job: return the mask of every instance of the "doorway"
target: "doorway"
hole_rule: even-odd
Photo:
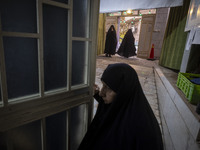
[[[156,11],[156,9],[149,9],[147,10],[130,10],[119,12],[115,12],[106,14],[105,23],[105,32],[104,30],[105,36],[108,30],[111,25],[114,25],[115,29],[116,29],[117,37],[118,42],[116,50],[117,51],[128,29],[132,29],[133,37],[134,35],[135,41],[136,53],[140,52],[139,53],[139,57],[142,55],[140,54],[144,52],[142,48],[138,48],[141,47],[142,47],[142,42],[140,43],[139,41],[146,41],[149,43],[151,43],[151,38],[154,27],[153,24],[154,26]],[[152,25],[151,32],[150,31],[151,34],[148,33],[149,30],[146,30],[144,27],[143,23],[147,24],[147,21],[150,20],[154,21],[154,22],[148,23]],[[149,35],[146,37],[144,36],[140,37],[141,33],[143,35],[145,32],[145,35]],[[152,15],[154,17],[153,20],[151,19]],[[103,54],[103,49],[100,54]],[[147,53],[146,51],[147,47],[146,46],[145,52]],[[143,31],[141,31],[141,26],[142,28]],[[150,18],[150,19],[147,18],[151,17]],[[141,46],[138,45],[141,44]]]

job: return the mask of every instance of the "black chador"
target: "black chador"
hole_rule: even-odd
[[[136,52],[135,43],[135,39],[134,37],[131,29],[129,29],[126,33],[122,42],[117,52],[117,54],[120,54],[118,55],[123,56],[127,58],[132,56],[136,55],[136,54],[135,50]]]
[[[94,97],[99,103],[97,111],[93,120],[89,127],[89,128],[78,149],[79,150],[163,150],[163,146],[162,137],[159,125],[149,104],[144,94],[139,81],[136,71],[130,66],[121,62],[116,64],[112,64],[107,67],[102,76],[101,79],[111,89],[116,92],[116,96],[113,101],[113,102],[109,104],[105,104],[102,98],[97,93]]]
[[[117,42],[116,31],[113,25],[111,25],[106,35],[105,48],[104,52],[107,57],[109,57],[107,56],[111,57],[111,55],[115,55],[116,51]]]

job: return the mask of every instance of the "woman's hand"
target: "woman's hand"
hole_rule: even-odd
[[[94,95],[99,93],[100,88],[99,87],[97,84],[94,84],[93,87],[93,93]]]

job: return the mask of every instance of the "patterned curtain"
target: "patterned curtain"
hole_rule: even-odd
[[[105,32],[106,34],[105,29],[106,14],[101,13],[100,15],[99,13],[99,18],[98,33],[98,44],[97,51],[97,55],[103,54],[104,53],[105,45],[105,37],[106,39]]]
[[[173,69],[178,70],[180,70],[180,68],[184,51],[186,41],[187,37],[187,32],[184,32],[186,22],[187,18],[188,9],[189,9],[190,0],[184,0],[183,6],[171,8],[165,33],[162,49],[160,58],[159,63],[162,66]]]

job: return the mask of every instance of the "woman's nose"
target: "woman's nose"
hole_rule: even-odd
[[[103,88],[102,88],[99,93],[99,96],[103,97],[104,95],[105,97],[105,93]]]

